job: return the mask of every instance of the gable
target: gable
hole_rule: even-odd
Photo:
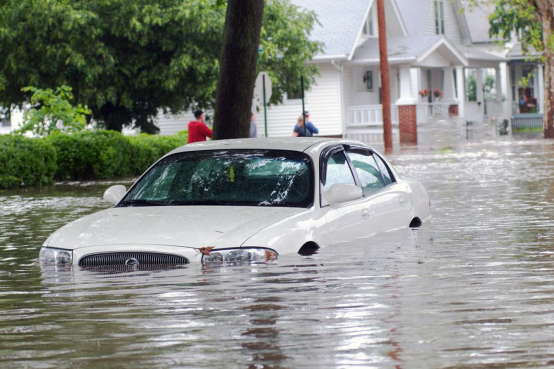
[[[424,34],[432,35],[436,34],[436,26],[435,3],[437,1],[437,4],[442,3],[443,10],[441,14],[444,16],[444,35],[453,42],[458,44],[462,43],[462,37],[458,23],[458,20],[451,0],[439,0],[441,1],[433,0],[429,0],[427,6],[427,11],[424,29]]]

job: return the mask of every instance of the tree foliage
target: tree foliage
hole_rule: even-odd
[[[94,119],[109,129],[119,130],[132,122],[144,132],[153,133],[157,131],[154,120],[159,110],[174,113],[196,108],[211,109],[214,103],[225,12],[225,4],[219,0],[4,0],[5,5],[0,10],[0,106],[22,105],[29,100],[29,94],[20,90],[26,86],[55,90],[60,85],[72,86],[75,103],[90,106]],[[287,0],[267,0],[261,41],[265,51],[260,57],[259,68],[268,71],[274,81],[273,102],[281,101],[284,92],[297,82],[300,75],[304,74],[310,82],[317,70],[312,66],[305,66],[304,62],[320,49],[322,45],[307,38],[315,22],[314,14],[301,11]]]
[[[90,115],[91,111],[80,104],[73,106],[70,102],[73,98],[70,87],[63,85],[54,91],[50,89],[43,90],[32,87],[23,88],[23,92],[31,92],[33,93],[30,99],[31,104],[36,106],[26,111],[24,118],[24,123],[19,132],[33,131],[36,134],[42,136],[48,135],[57,130],[72,131],[76,131],[84,129],[86,121],[86,115]]]

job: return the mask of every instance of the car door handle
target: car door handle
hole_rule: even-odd
[[[361,212],[362,219],[367,220],[368,220],[370,215],[368,210],[367,209],[363,209]]]

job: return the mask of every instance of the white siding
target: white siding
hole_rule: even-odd
[[[354,94],[355,96],[353,77],[353,68],[349,66],[344,66],[342,75],[343,83],[343,94],[344,106],[346,107],[354,105]],[[343,120],[346,124],[348,121],[348,116],[347,109],[344,109],[343,114]],[[379,86],[378,77],[375,82],[377,86]]]
[[[390,71],[389,75],[390,79],[390,94],[391,104],[395,104],[396,102],[399,98],[400,94],[399,75],[399,69],[395,68],[391,68]]]
[[[456,14],[451,1],[449,0],[442,0],[444,5],[444,15],[445,35],[448,39],[457,44],[462,44],[462,38],[457,19]],[[436,34],[435,21],[434,0],[430,0],[429,2],[426,21],[425,25],[424,34],[432,35]]]
[[[319,129],[319,135],[342,135],[340,88],[340,72],[330,64],[320,64],[319,69],[321,76],[316,77],[316,82],[306,94],[305,103],[306,110],[310,111],[312,123]],[[281,105],[270,107],[267,112],[268,120],[268,137],[290,136],[292,133],[298,118],[302,113],[302,103],[299,101],[295,103],[286,103]],[[264,131],[264,124],[263,111],[257,114],[258,132],[258,136],[262,136]]]
[[[172,135],[177,133],[180,131],[188,129],[187,126],[189,122],[195,119],[192,112],[189,112],[178,115],[163,115],[163,113],[159,114],[156,120],[156,124],[160,129],[160,135]]]
[[[436,50],[433,52],[420,63],[419,62],[418,65],[431,67],[447,67],[452,65],[452,63],[443,56],[439,51]]]

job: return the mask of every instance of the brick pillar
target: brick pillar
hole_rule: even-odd
[[[399,123],[400,143],[406,145],[417,145],[417,126],[416,105],[398,105],[399,119]]]
[[[449,108],[449,117],[452,117],[459,116],[458,106],[457,104],[455,105],[450,105]]]

